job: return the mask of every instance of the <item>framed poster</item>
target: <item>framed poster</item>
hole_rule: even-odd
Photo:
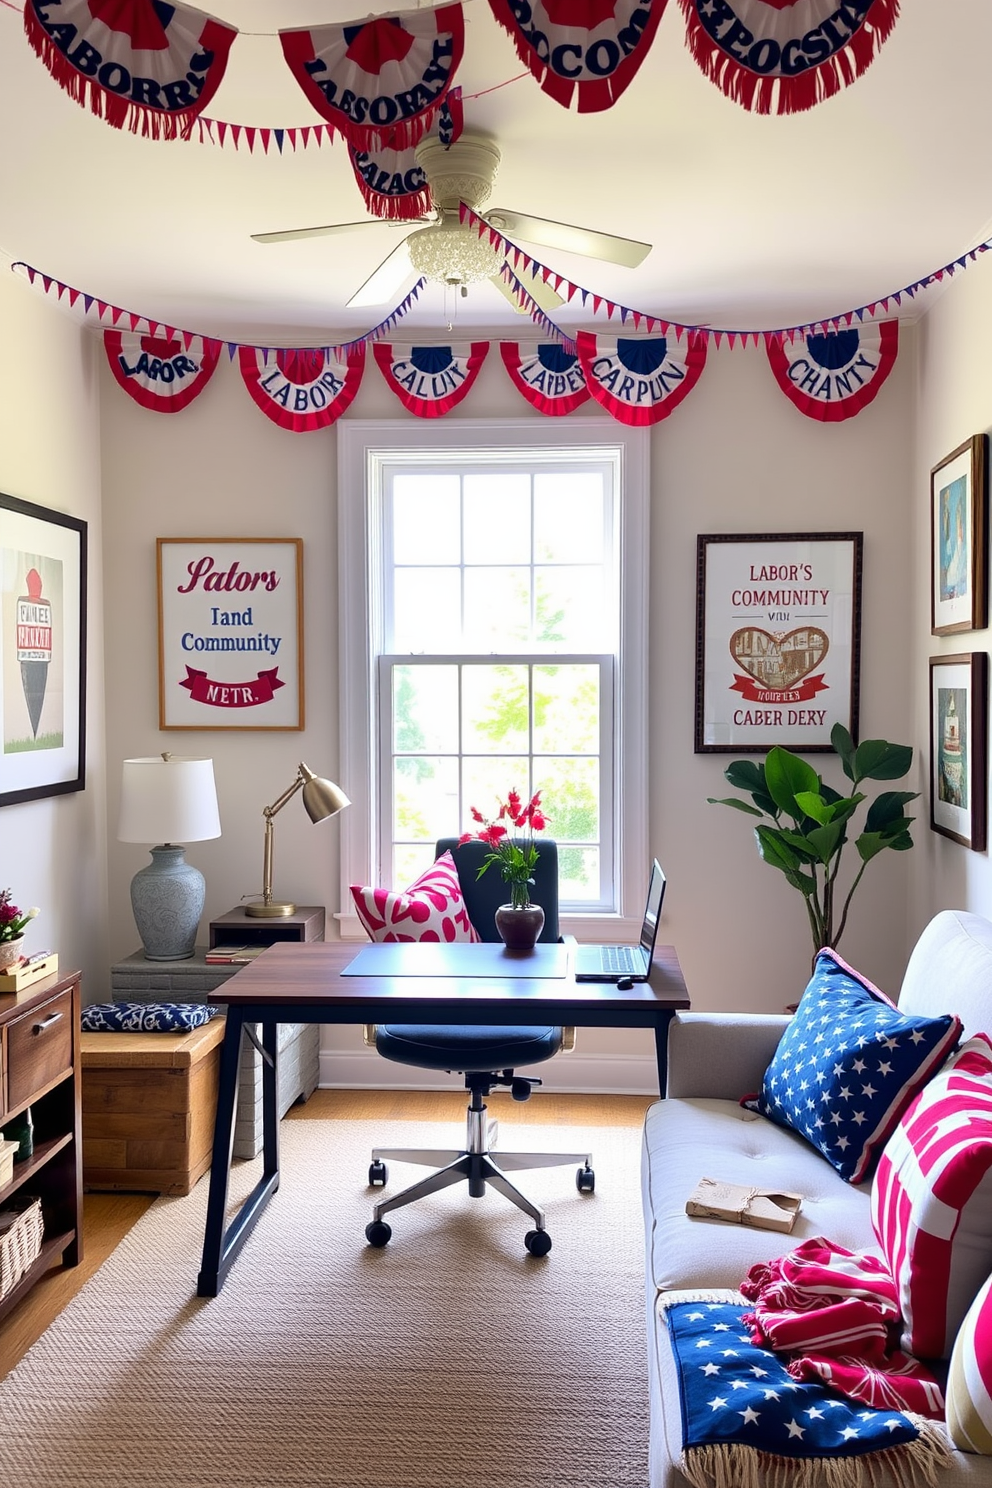
[[[763,752],[777,744],[802,752],[829,751],[831,730],[840,721],[857,741],[863,533],[836,533],[741,535],[700,535],[697,539],[697,599],[695,752]]]
[[[302,578],[302,539],[158,538],[157,547],[159,627],[159,728],[164,729],[301,730],[304,726]]]
[[[931,470],[931,632],[937,635],[982,629],[988,624],[988,581],[987,436],[983,434],[971,437]]]
[[[930,828],[975,851],[985,851],[987,841],[987,778],[988,774],[987,713],[988,654],[983,651],[930,658]]]
[[[78,518],[0,494],[0,708],[2,715],[0,762],[0,806],[82,790],[85,782],[86,598],[87,524]]]

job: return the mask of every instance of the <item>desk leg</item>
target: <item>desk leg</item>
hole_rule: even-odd
[[[667,1091],[668,1044],[669,1027],[673,1016],[673,1011],[669,1011],[660,1015],[659,1020],[655,1026],[656,1056],[657,1060],[660,1096],[665,1099]]]
[[[202,1261],[197,1286],[197,1295],[207,1297],[217,1297],[229,1270],[279,1182],[278,1157],[278,1117],[276,1101],[276,1045],[277,1025],[273,1022],[263,1025],[263,1047],[270,1058],[263,1059],[262,1085],[263,1103],[263,1174],[226,1230],[224,1224],[227,1208],[244,1016],[241,1008],[230,1004],[227,1014],[227,1025],[221,1053],[218,1100]]]

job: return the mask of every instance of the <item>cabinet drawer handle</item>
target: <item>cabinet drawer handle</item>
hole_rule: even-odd
[[[36,1036],[44,1033],[47,1029],[60,1020],[63,1016],[62,1011],[55,1011],[50,1014],[40,1022],[32,1026],[32,1034]]]

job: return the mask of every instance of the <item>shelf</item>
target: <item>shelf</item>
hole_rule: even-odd
[[[0,1206],[8,1196],[21,1189],[34,1173],[43,1168],[54,1155],[73,1140],[74,1132],[68,1131],[61,1134],[56,1138],[46,1141],[36,1142],[32,1157],[22,1162],[15,1163],[11,1182],[0,1188]]]
[[[0,1319],[6,1316],[48,1268],[58,1259],[76,1238],[76,1231],[71,1229],[44,1240],[39,1255],[14,1287],[4,1298],[0,1299]]]

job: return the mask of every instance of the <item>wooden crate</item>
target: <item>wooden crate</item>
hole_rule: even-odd
[[[159,1192],[171,1195],[186,1195],[210,1166],[218,1090],[220,1050],[225,1019],[219,1018],[187,1034],[86,1032],[82,1036],[82,1137],[84,1188]]]

